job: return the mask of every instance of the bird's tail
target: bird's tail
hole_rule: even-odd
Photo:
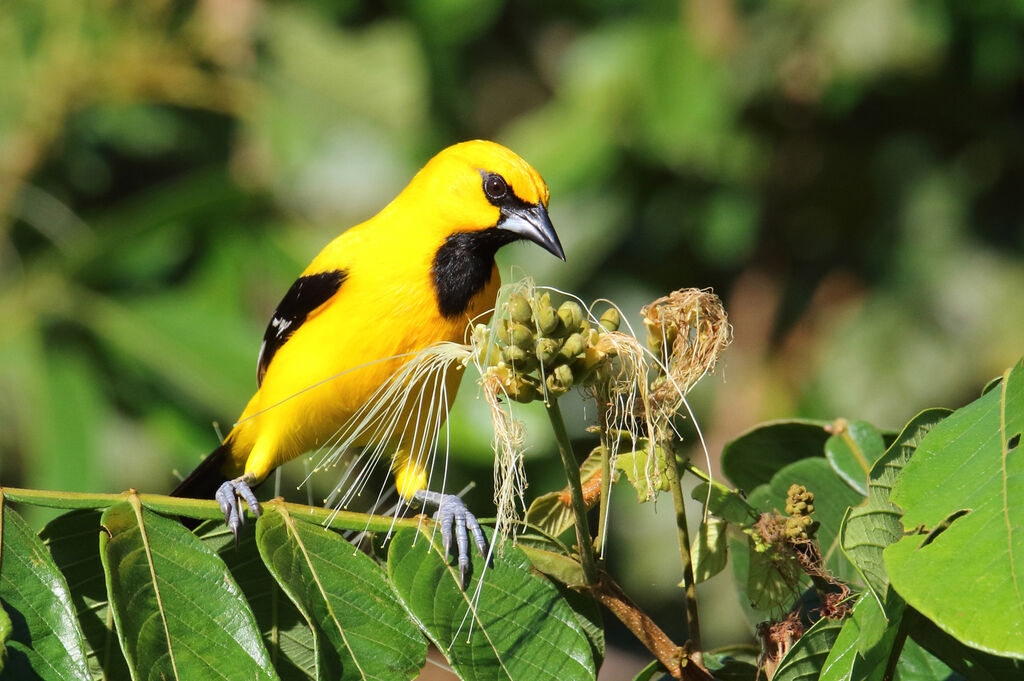
[[[213,498],[216,491],[226,479],[221,469],[231,450],[231,441],[230,437],[212,452],[171,492],[171,496],[188,498],[207,499]]]

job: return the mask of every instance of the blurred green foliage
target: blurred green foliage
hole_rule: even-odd
[[[447,144],[471,137],[496,138],[529,159],[551,185],[553,217],[569,258],[567,265],[513,248],[502,254],[502,268],[591,297],[605,296],[632,310],[673,288],[714,286],[731,312],[737,341],[724,358],[726,379],[693,395],[713,454],[727,438],[770,417],[864,418],[886,428],[899,425],[925,405],[962,405],[978,385],[1020,355],[1024,326],[1024,77],[1024,10],[1014,3],[891,0],[622,2],[514,3],[497,0],[419,0],[268,3],[256,0],[10,1],[0,9],[0,372],[0,481],[7,485],[90,491],[165,490],[216,444],[213,421],[226,429],[255,387],[255,358],[269,313],[305,263],[336,233],[378,211],[428,157]],[[466,389],[453,416],[453,486],[478,479],[481,504],[489,497],[490,438],[482,404]],[[560,487],[549,445],[532,439],[534,490]]]

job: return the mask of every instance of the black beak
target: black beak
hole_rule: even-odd
[[[544,205],[539,202],[536,206],[510,207],[502,209],[502,221],[497,225],[500,229],[511,232],[522,238],[532,241],[565,262],[564,252]]]

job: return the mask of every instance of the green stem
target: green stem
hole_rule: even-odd
[[[608,444],[607,407],[601,406],[599,418],[601,431],[601,482],[598,514],[599,512],[598,531],[595,540],[595,545],[603,548],[605,544],[606,525],[608,512],[607,506],[609,499],[612,472],[610,457],[611,449]]]
[[[666,445],[662,449],[669,475],[669,483],[676,514],[677,536],[682,565],[686,604],[685,613],[692,660],[699,665],[703,666],[696,588],[690,551],[691,544],[687,522],[684,498],[681,485],[681,478],[673,449]]]
[[[392,526],[417,528],[424,522],[432,522],[421,517],[403,518],[396,519],[391,516],[379,516],[290,503],[283,503],[292,516],[323,523],[330,521],[329,528],[378,532],[388,532]],[[127,500],[132,491],[113,494],[81,493],[72,492],[0,487],[0,501],[21,503],[59,509],[104,509]],[[143,507],[162,513],[200,519],[223,519],[223,514],[216,501],[190,499],[151,494],[138,494]]]
[[[572,507],[574,512],[576,531],[584,577],[587,586],[594,586],[598,582],[597,565],[594,555],[593,542],[587,521],[578,464],[574,455],[561,412],[556,399],[552,397],[545,405],[556,439],[569,486]]]

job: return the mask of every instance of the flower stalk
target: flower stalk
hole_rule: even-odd
[[[556,398],[550,398],[546,404],[546,410],[556,438],[560,455],[567,479],[574,516],[578,545],[585,582],[589,586],[595,586],[598,582],[598,574],[593,542],[587,521],[578,464],[574,455],[561,412]]]

